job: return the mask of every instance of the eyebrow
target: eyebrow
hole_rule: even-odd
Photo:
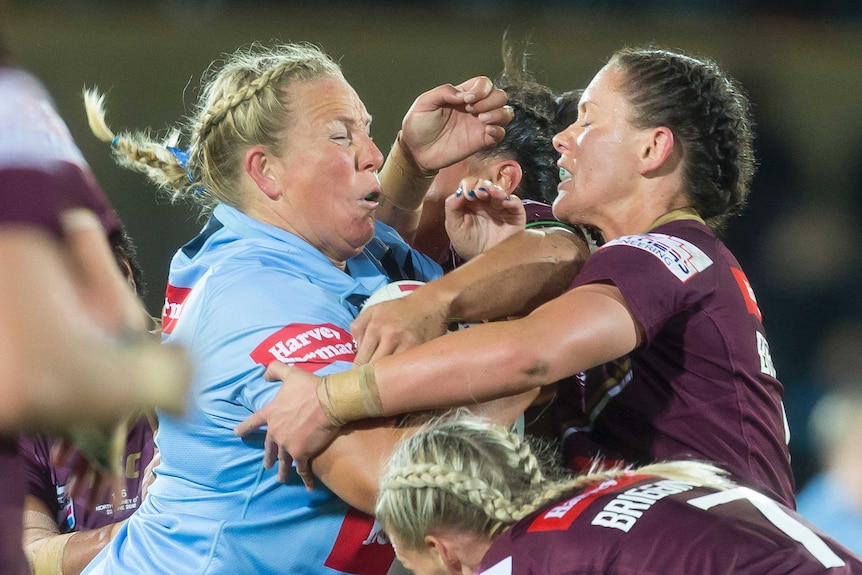
[[[360,120],[358,120],[354,117],[350,116],[339,116],[333,119],[335,121],[340,122],[351,127],[359,126],[366,127],[370,127],[372,120],[372,116],[369,114]]]

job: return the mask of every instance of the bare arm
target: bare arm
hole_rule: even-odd
[[[189,379],[190,367],[184,352],[145,339],[122,345],[106,324],[126,322],[130,329],[137,329],[131,318],[138,313],[126,304],[134,298],[120,275],[104,236],[84,231],[63,249],[54,238],[39,230],[25,226],[5,226],[0,232],[0,326],[0,394],[4,399],[0,408],[0,430],[15,430],[26,424],[49,431],[80,422],[80,413],[87,412],[90,422],[113,423],[131,409],[156,405],[175,411],[181,411]],[[93,312],[93,302],[113,301],[115,305],[103,306],[104,313]],[[121,288],[127,292],[118,294],[112,290]]]
[[[388,415],[419,409],[433,409],[458,403],[466,399],[481,401],[518,393],[555,382],[586,369],[620,357],[633,350],[641,340],[640,329],[617,289],[612,285],[593,284],[574,289],[540,307],[524,318],[478,325],[435,339],[407,352],[373,361],[384,414]]]
[[[351,330],[358,343],[356,363],[360,364],[409,349],[444,333],[448,324],[455,320],[471,322],[525,315],[543,303],[561,294],[567,289],[589,255],[589,249],[584,239],[560,227],[520,232],[454,270],[412,292],[409,297],[382,303],[369,308],[352,323]]]
[[[327,448],[315,459],[314,474],[344,501],[371,515],[376,501],[379,478],[395,446],[400,439],[413,432],[422,421],[422,414],[417,418],[408,418],[397,424],[395,418],[363,420],[346,426]],[[512,426],[517,418],[538,396],[538,389],[527,393],[470,406],[471,411],[503,425]],[[277,378],[278,374],[290,374],[290,368],[283,364],[275,362],[268,369],[268,376]],[[279,478],[284,480],[290,468],[279,467]],[[270,467],[275,461],[269,458],[265,464]]]
[[[28,495],[25,499],[23,534],[25,551],[34,575],[78,575],[99,551],[107,545],[118,527],[122,522],[90,530],[66,534],[61,534],[49,510],[41,500]]]
[[[574,289],[544,305],[522,319],[482,324],[439,337],[416,348],[377,360],[372,364],[384,416],[477,403],[530,391],[560,380],[568,376],[624,355],[634,349],[642,339],[640,329],[615,286],[594,284]],[[284,367],[282,380],[289,381],[269,404],[239,425],[235,433],[243,435],[263,425],[269,425],[267,439],[292,456],[304,481],[311,482],[310,461],[329,444],[337,430],[322,406],[318,391],[336,401],[330,403],[339,417],[349,421],[366,417],[355,401],[344,403],[343,398],[363,396],[359,369],[321,379],[300,369]]]

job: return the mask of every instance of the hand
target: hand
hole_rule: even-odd
[[[119,495],[124,485],[123,472],[109,461],[110,457],[107,453],[110,449],[107,444],[111,442],[104,430],[93,428],[79,429],[67,438],[61,438],[52,447],[50,454],[53,465],[67,467],[70,471],[67,488],[70,499],[77,499],[87,495],[87,506],[94,506],[104,501],[110,495],[112,504],[116,507],[119,503]]]
[[[517,196],[509,194],[488,180],[480,180],[472,177],[463,179],[457,192],[446,199],[446,231],[457,253],[467,261],[480,253],[513,235],[524,230],[526,225],[526,212],[522,202]]]
[[[421,168],[430,171],[437,170],[455,163],[486,147],[499,143],[505,135],[504,126],[514,118],[514,111],[506,105],[508,97],[504,91],[494,87],[492,81],[484,76],[478,76],[455,86],[448,84],[437,87],[420,95],[409,109],[402,122],[401,141]]]
[[[351,333],[357,342],[357,351],[354,361],[355,365],[361,365],[382,357],[410,349],[445,333],[447,326],[445,311],[446,307],[428,296],[434,292],[424,284],[406,296],[399,299],[382,302],[363,309],[351,325]]]
[[[266,425],[267,429],[264,447],[264,466],[269,469],[278,460],[278,480],[286,483],[291,467],[291,462],[295,463],[297,472],[308,490],[313,490],[314,480],[311,468],[311,460],[328,446],[339,431],[329,423],[318,401],[317,388],[320,378],[301,369],[275,361],[270,363],[263,377],[269,381],[282,380],[282,386],[273,400],[235,427],[236,436],[244,436]]]

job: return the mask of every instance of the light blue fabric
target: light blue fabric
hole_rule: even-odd
[[[253,219],[226,205],[219,205],[202,233],[176,253],[171,264],[164,319],[164,341],[186,345],[196,366],[188,412],[181,418],[161,414],[157,443],[163,458],[144,504],[84,573],[222,574],[257,573],[342,573],[325,566],[349,507],[323,486],[309,494],[294,471],[285,485],[277,482],[276,469],[263,469],[263,432],[240,439],[233,434],[235,426],[274,397],[281,383],[264,381],[265,364],[275,358],[304,361],[310,371],[323,374],[350,368],[355,348],[348,329],[363,299],[390,280],[379,260],[393,260],[403,269],[411,258],[418,280],[427,281],[443,273],[436,263],[410,249],[390,227],[377,223],[375,237],[364,252],[347,262],[350,275],[338,269],[319,251],[296,236]],[[370,519],[360,539],[373,557],[367,567],[353,571],[362,575],[385,574],[371,546],[392,548],[373,535]]]
[[[827,473],[821,473],[808,481],[797,496],[797,511],[816,526],[858,555],[862,556],[862,510],[849,506],[847,499],[847,490]]]

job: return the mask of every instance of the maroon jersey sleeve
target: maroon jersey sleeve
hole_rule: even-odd
[[[66,125],[57,113],[49,96],[37,79],[25,71],[0,66],[0,93],[4,94],[0,102],[0,223],[21,223],[38,226],[56,234],[60,233],[59,215],[68,208],[81,207],[92,209],[99,217],[108,234],[118,232],[119,221],[70,134]]]

